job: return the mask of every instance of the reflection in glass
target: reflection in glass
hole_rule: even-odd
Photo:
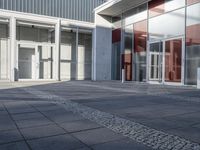
[[[187,4],[189,5],[200,2],[200,0],[187,0]]]
[[[134,64],[134,68],[133,66],[134,72],[134,80],[139,81],[145,81],[146,79],[146,53],[147,35],[147,20],[143,20],[145,21],[138,22],[133,25],[134,35],[134,59],[133,57]]]
[[[150,59],[149,57],[150,61],[149,59],[150,65],[150,80],[155,81],[160,81],[161,83],[162,79],[162,59],[163,53],[161,52],[163,52],[162,48],[163,50],[162,46],[162,42],[157,42],[155,43],[151,43],[150,46]]]
[[[149,19],[149,40],[151,41],[160,40],[165,38],[169,38],[177,36],[181,36],[185,34],[185,9],[181,9],[165,14]]]
[[[199,13],[195,13],[198,12],[200,12],[200,3],[189,6],[187,9],[187,18],[186,37],[186,67],[185,72],[186,76],[185,80],[186,84],[190,84],[195,85],[197,84],[197,68],[200,67],[200,28],[200,18]]]
[[[124,60],[125,78],[127,81],[131,81],[132,79],[132,47],[133,37],[132,39],[133,35],[133,26],[131,25],[126,27],[125,28],[125,32],[124,36],[125,40],[125,46],[124,44],[125,49]]]
[[[181,71],[182,49],[182,39],[176,39],[174,40],[170,40],[165,42],[165,81],[170,82],[181,82]]]
[[[124,14],[125,18],[124,23],[125,21],[125,26],[127,26],[140,21],[147,19],[147,4],[142,4],[144,5],[141,5],[138,7],[132,9],[128,11]]]
[[[150,1],[148,5],[149,7],[149,17],[152,17],[160,15],[164,13],[165,12],[164,9],[164,5],[165,1],[163,0],[153,0],[151,1]]]
[[[120,29],[116,29],[112,31],[112,68],[111,66],[112,70],[112,80],[120,80],[120,59],[121,61],[120,57],[121,53],[120,54],[121,38],[121,29],[119,28]]]
[[[153,0],[149,2],[149,17],[154,17],[165,13],[171,11],[185,6],[185,0]]]

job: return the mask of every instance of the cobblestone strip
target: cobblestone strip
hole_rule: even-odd
[[[69,100],[65,100],[64,98],[44,92],[31,88],[23,88],[25,91],[37,96],[40,98],[49,100],[64,107],[66,110],[71,111],[80,115],[85,118],[86,118],[118,133],[130,138],[135,141],[152,148],[152,149],[165,150],[200,150],[200,145],[198,144],[177,136],[168,134],[148,127],[138,123],[121,118],[118,117],[114,115],[107,113],[76,103]]]

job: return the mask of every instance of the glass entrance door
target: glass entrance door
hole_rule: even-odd
[[[162,82],[162,67],[163,61],[162,56],[163,58],[162,46],[162,42],[157,42],[155,43],[151,43],[150,46],[149,64],[150,68],[149,67],[150,72],[149,76],[149,80],[152,81]]]
[[[181,37],[177,38],[169,39],[149,44],[149,81],[154,81],[159,83],[174,84],[180,84],[184,82],[183,78],[184,74],[184,69],[183,52],[184,54],[183,38]]]

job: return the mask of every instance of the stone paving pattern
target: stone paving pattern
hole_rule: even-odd
[[[168,134],[176,135],[194,143],[200,143],[200,91],[190,87],[177,87],[131,83],[122,84],[118,82],[82,82],[75,81],[71,82],[45,83],[37,85],[39,83],[0,83],[0,150],[24,150],[29,149],[33,150],[37,149],[46,150],[52,149],[79,150],[95,149],[109,150],[114,149],[127,150],[131,149],[139,150],[152,149],[152,147],[148,147],[131,139],[110,130],[77,114],[68,111],[58,104],[54,103],[48,99],[40,98],[24,90],[24,87],[30,87],[44,93],[51,93],[51,95],[56,95],[64,99],[73,101],[80,104],[123,118],[127,120],[137,122],[150,128],[158,130]],[[189,102],[188,99],[195,99]],[[177,100],[176,96],[180,97]]]

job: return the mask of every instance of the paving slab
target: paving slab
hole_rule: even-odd
[[[52,111],[44,112],[45,116],[51,120],[57,123],[71,122],[74,121],[83,120],[84,118],[78,115],[71,112],[64,111],[60,111],[61,110],[57,111]]]
[[[93,149],[86,147],[82,148],[74,149],[75,150],[93,150]]]
[[[55,105],[51,106],[52,105],[48,105],[46,106],[36,107],[36,109],[43,112],[46,111],[61,111],[62,109],[65,110],[59,106]]]
[[[142,144],[137,143],[132,141],[129,139],[122,139],[124,140],[119,140],[105,143],[101,144],[98,144],[91,147],[95,150],[152,150],[152,149],[142,145]]]
[[[10,130],[8,131],[1,131],[0,134],[0,144],[2,144],[12,142],[23,140],[23,139],[18,130]]]
[[[39,117],[41,118],[35,118],[24,120],[20,120],[16,121],[16,125],[17,124],[19,128],[28,128],[32,127],[41,126],[47,125],[54,124],[53,122],[49,120],[44,117]]]
[[[85,130],[87,130],[96,128],[100,128],[101,126],[88,120],[78,120],[80,121],[67,122],[60,124],[60,126],[69,132],[77,132]]]
[[[25,142],[21,141],[23,142],[16,142],[2,145],[0,145],[0,150],[30,150]]]
[[[111,130],[104,128],[99,128],[101,129],[96,129],[90,130],[74,133],[73,132],[73,136],[74,136],[80,140],[84,143],[86,143],[88,145],[93,145],[101,143],[110,142],[108,141],[113,141],[121,139],[125,138],[124,137],[111,131]]]
[[[30,119],[43,118],[44,116],[39,112],[30,112],[32,113],[27,113],[17,114],[13,114],[12,116],[15,121],[25,120]]]
[[[38,139],[34,140],[29,140],[28,142],[31,147],[32,150],[71,150],[85,147],[85,145],[71,136],[66,134],[66,135],[55,136],[51,137]]]
[[[4,116],[0,116],[0,131],[6,130],[10,130],[15,129],[17,128],[15,124],[12,120],[9,115],[2,115]]]
[[[47,126],[42,126],[30,128],[20,129],[21,133],[22,133],[26,140],[32,139],[45,137],[58,135],[67,133],[61,128],[56,125],[49,125]]]

